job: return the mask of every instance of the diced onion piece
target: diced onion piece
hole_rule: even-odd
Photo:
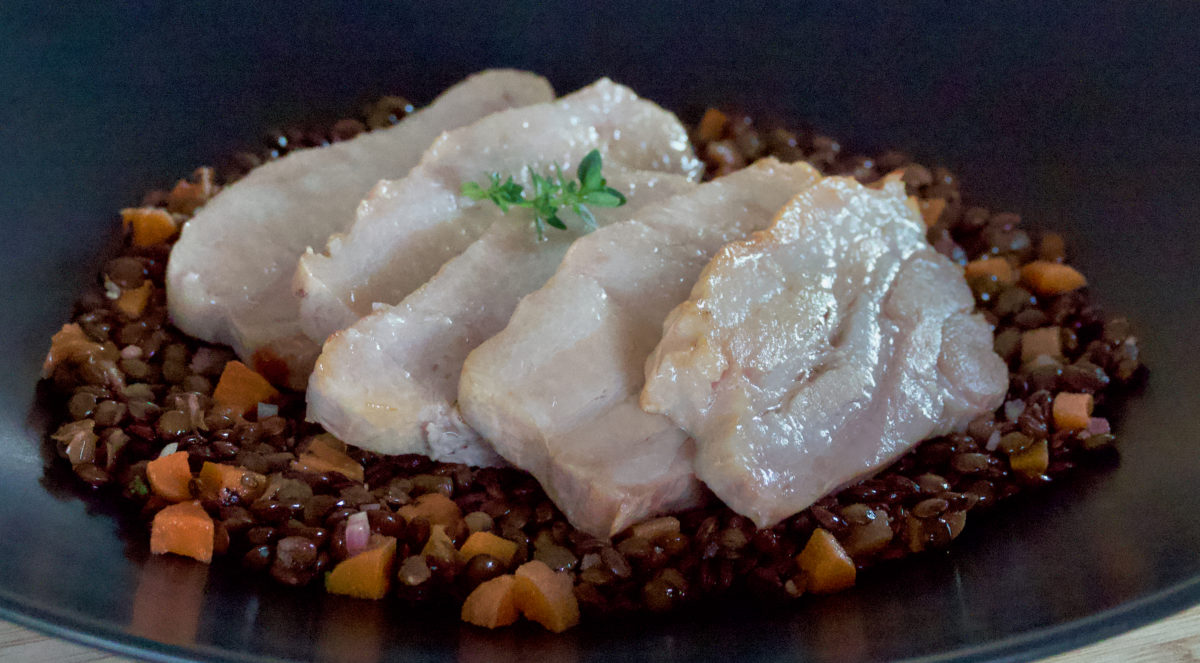
[[[1015,399],[1007,401],[1004,405],[1005,418],[1010,422],[1016,422],[1025,409],[1025,402],[1022,400]]]
[[[1110,423],[1105,417],[1090,417],[1086,430],[1091,435],[1099,435],[1112,433]]]
[[[367,512],[358,512],[348,516],[345,542],[346,550],[349,556],[354,556],[367,549],[371,533]]]
[[[995,451],[998,447],[1001,440],[1002,436],[999,430],[994,430],[987,439],[985,447],[988,452]]]

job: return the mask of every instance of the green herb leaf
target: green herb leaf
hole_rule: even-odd
[[[583,196],[583,200],[590,204],[602,207],[617,207],[625,204],[626,200],[624,195],[617,191],[612,189],[606,189],[604,190],[591,192]]]
[[[602,174],[602,160],[598,150],[592,150],[581,161],[577,170],[578,180],[567,180],[559,164],[552,164],[552,174],[543,175],[528,169],[533,191],[532,197],[527,197],[523,187],[515,183],[511,175],[502,183],[500,173],[489,173],[488,178],[490,185],[486,188],[475,182],[464,182],[461,188],[462,194],[474,200],[490,200],[500,208],[503,213],[514,207],[528,208],[534,212],[534,228],[539,240],[543,240],[546,225],[566,231],[567,225],[558,214],[561,208],[569,206],[581,220],[586,233],[597,228],[596,218],[584,203],[600,207],[617,207],[626,203],[626,197],[618,191],[608,186]]]
[[[601,157],[598,150],[591,150],[580,163],[577,170],[577,176],[584,190],[595,190],[605,186],[601,174]]]

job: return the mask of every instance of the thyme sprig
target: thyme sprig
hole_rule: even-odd
[[[490,184],[487,188],[477,182],[464,182],[461,193],[474,200],[490,200],[506,213],[513,207],[530,208],[535,214],[534,224],[539,242],[545,239],[545,225],[566,231],[567,226],[558,213],[564,208],[569,208],[582,220],[585,233],[597,229],[596,219],[588,207],[618,207],[626,203],[626,197],[620,192],[608,186],[601,172],[602,160],[598,150],[592,150],[581,161],[578,167],[576,180],[568,180],[558,164],[553,164],[553,174],[541,175],[528,168],[529,175],[533,185],[533,196],[527,198],[523,187],[515,182],[511,175],[503,181],[501,174],[493,172],[487,176]]]

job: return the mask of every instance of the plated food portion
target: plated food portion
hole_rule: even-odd
[[[674,115],[607,78],[555,100],[545,80],[526,72],[492,71],[470,77],[409,115],[395,99],[366,111],[370,132],[304,133],[312,144],[222,179],[207,169],[123,213],[128,242],[53,341],[44,367],[63,420],[51,438],[82,481],[136,506],[150,525],[149,548],[341,594],[437,608],[489,629],[526,618],[559,632],[588,617],[665,610],[736,593],[783,600],[853,586],[858,569],[947,544],[963,530],[969,512],[1046,482],[1113,439],[1105,412],[1142,371],[1129,325],[1091,305],[1084,275],[1068,265],[1061,236],[1023,231],[1016,216],[964,205],[953,177],[890,152],[875,159],[845,156],[833,140],[710,110],[690,132]]]

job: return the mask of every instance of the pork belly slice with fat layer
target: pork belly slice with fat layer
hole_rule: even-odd
[[[462,251],[502,215],[490,201],[473,201],[460,193],[463,182],[483,180],[490,171],[512,176],[530,191],[529,168],[544,174],[554,163],[571,173],[587,153],[598,148],[605,162],[620,163],[629,168],[692,175],[699,174],[701,165],[694,157],[684,129],[675,116],[623,86],[604,79],[557,101],[496,114],[439,138],[404,179],[381,182],[361,204],[355,223],[346,234],[330,237],[325,255],[309,252],[301,258],[294,285],[300,295],[303,327],[312,339],[322,342],[332,333],[346,327],[372,311],[373,303],[396,304],[430,278],[445,262]]]
[[[381,179],[399,177],[408,172],[440,134],[505,109],[553,100],[553,91],[546,79],[526,72],[497,70],[476,74],[447,90],[426,108],[404,118],[396,125],[324,147],[300,150],[258,167],[220,192],[188,221],[170,256],[167,274],[168,301],[172,320],[182,331],[208,341],[230,344],[244,360],[292,388],[303,388],[320,347],[303,335],[299,323],[299,302],[290,289],[298,258],[308,246],[323,243],[331,233],[345,230],[351,224],[358,201]]]
[[[831,176],[792,199],[769,229],[725,247],[705,269],[687,301],[670,313],[661,342],[647,362],[642,404],[648,411],[665,413],[696,439],[696,473],[728,506],[766,528],[800,511],[831,491],[875,472],[925,438],[963,427],[974,417],[1000,406],[1007,386],[1007,369],[993,350],[992,330],[980,315],[972,313],[974,300],[959,267],[932,249],[925,239],[922,218],[899,181],[886,182],[881,190],[869,189],[848,178]]]
[[[672,308],[684,300],[704,265],[722,245],[768,225],[778,207],[818,178],[810,166],[763,160],[745,169],[713,181],[637,213],[632,220],[609,226],[577,240],[548,284],[521,300],[506,328],[472,352],[465,363],[459,389],[459,405],[466,422],[486,438],[507,461],[532,473],[574,526],[605,538],[644,518],[696,505],[702,493],[692,471],[692,447],[687,435],[663,416],[645,414],[638,406],[645,360],[660,338],[663,320]]]
[[[550,229],[542,242],[536,238],[529,210],[515,209],[493,225],[464,252],[447,262],[432,279],[397,305],[382,308],[329,337],[308,386],[308,417],[346,442],[381,453],[419,453],[438,460],[481,466],[504,464],[488,444],[464,423],[456,408],[459,378],[463,363],[470,351],[505,327],[520,298],[542,286],[552,275],[578,233]],[[594,208],[596,223],[602,227],[628,219],[646,206],[697,186],[685,176],[651,171],[626,171],[616,163],[605,163],[603,168],[609,184],[626,195],[628,203],[618,208]]]

